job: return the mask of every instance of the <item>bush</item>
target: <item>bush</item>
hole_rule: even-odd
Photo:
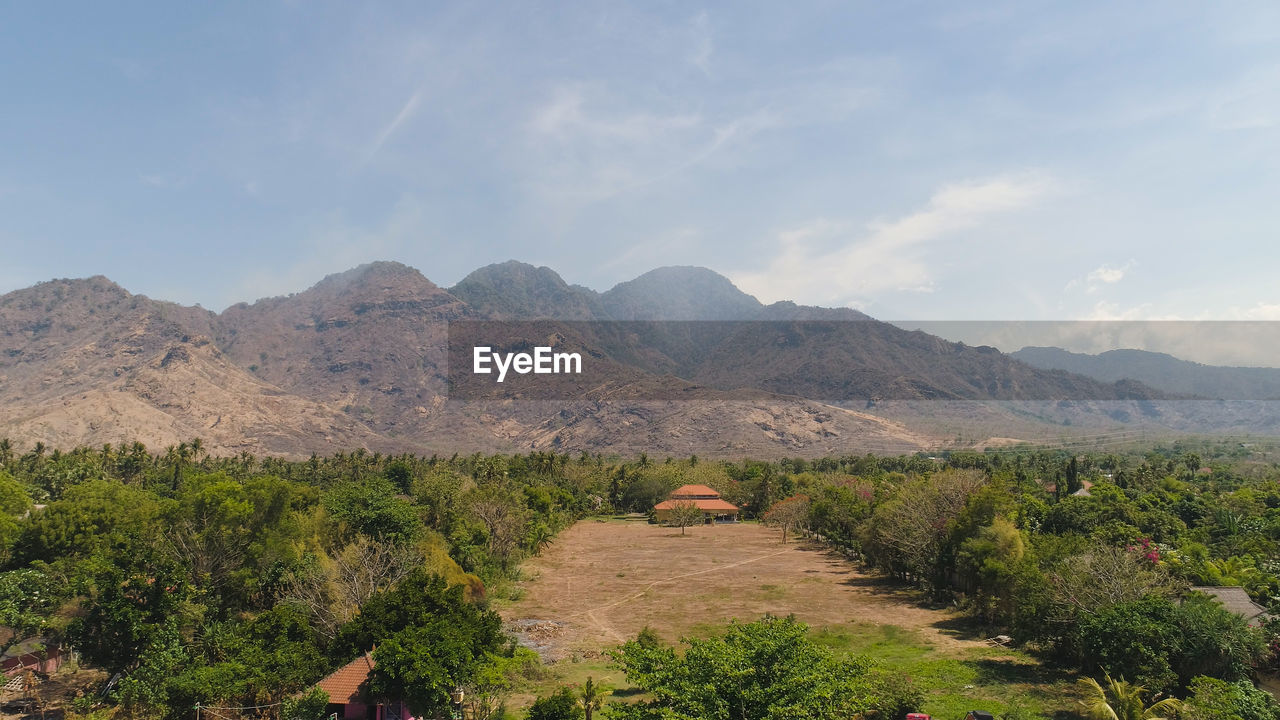
[[[1154,692],[1167,692],[1186,687],[1196,676],[1207,676],[1232,682],[1249,678],[1252,664],[1265,656],[1266,648],[1261,633],[1247,626],[1244,620],[1207,597],[1193,594],[1180,604],[1165,598],[1150,597],[1134,602],[1118,603],[1091,615],[1083,615],[1076,630],[1081,669],[1090,672],[1099,670],[1117,677],[1126,677]]]
[[[1201,676],[1192,680],[1185,705],[1189,713],[1190,720],[1280,720],[1280,705],[1266,692],[1256,688],[1247,679],[1232,683],[1213,678]]]
[[[329,697],[327,693],[319,688],[313,687],[306,692],[296,697],[290,697],[282,700],[281,715],[281,720],[322,720],[325,716]]]
[[[528,711],[526,720],[578,720],[584,717],[584,711],[578,704],[575,696],[568,687],[561,687],[557,692],[549,696],[537,698]]]

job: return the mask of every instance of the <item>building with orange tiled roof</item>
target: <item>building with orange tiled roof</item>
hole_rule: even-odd
[[[709,486],[699,484],[683,485],[671,493],[668,499],[655,505],[655,514],[658,522],[666,522],[669,518],[672,510],[678,505],[691,502],[702,511],[706,522],[735,522],[740,511],[737,506],[722,499],[719,493]]]
[[[374,661],[371,654],[367,652],[335,671],[315,685],[325,691],[330,699],[325,713],[341,720],[414,720],[403,701],[373,703],[365,696],[365,687],[369,676],[374,667]]]

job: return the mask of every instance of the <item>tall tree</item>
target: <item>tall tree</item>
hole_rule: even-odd
[[[782,531],[782,544],[786,543],[788,529],[797,530],[805,526],[809,518],[810,502],[808,495],[800,494],[775,503],[763,514],[762,521],[769,526],[780,527]]]

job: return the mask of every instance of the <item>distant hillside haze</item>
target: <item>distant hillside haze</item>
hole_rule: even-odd
[[[602,295],[603,304],[611,319],[618,320],[702,321],[715,320],[755,320],[763,307],[757,299],[741,291],[726,278],[706,268],[681,266],[655,269],[627,282],[621,283]]]
[[[477,310],[497,319],[553,319],[639,322],[615,333],[606,322],[595,328],[576,325],[575,330],[612,357],[656,374],[671,373],[720,390],[753,389],[828,401],[864,401],[878,399],[972,399],[1075,398],[1088,400],[1160,397],[1159,393],[1132,386],[1111,387],[1088,378],[1046,373],[1011,360],[990,348],[973,348],[919,332],[905,331],[849,308],[821,308],[785,301],[766,306],[734,286],[727,278],[702,267],[669,267],[653,270],[600,294],[566,284],[554,271],[512,261],[479,269],[450,290]]]
[[[544,450],[766,457],[912,451],[938,446],[938,437],[872,411],[884,400],[1043,400],[1047,410],[1009,415],[1018,426],[1129,422],[1130,418],[1186,423],[1151,406],[1166,395],[1137,381],[1112,382],[1034,366],[990,348],[976,348],[879,322],[852,309],[761,303],[712,270],[690,267],[660,267],[602,293],[565,282],[554,270],[512,261],[480,268],[449,289],[439,287],[413,267],[378,261],[327,277],[299,293],[235,305],[218,314],[132,294],[103,277],[51,281],[0,296],[0,437],[58,447],[139,440],[160,447],[200,436],[211,451],[302,455],[361,447],[378,451],[451,452]],[[451,322],[546,320],[539,336],[584,353],[604,375],[561,379],[565,392],[553,401],[527,397],[515,386],[496,386],[474,401],[450,400],[447,339]],[[1100,410],[1096,403],[1129,403],[1120,410]],[[923,414],[938,421],[941,411],[930,406]]]
[[[1119,349],[1096,354],[1075,353],[1056,347],[1027,347],[1010,354],[1013,358],[1038,368],[1063,370],[1107,382],[1130,379],[1170,393],[1216,399],[1253,401],[1280,399],[1280,369],[1268,368],[1212,366],[1179,359],[1168,354],[1134,349]]]

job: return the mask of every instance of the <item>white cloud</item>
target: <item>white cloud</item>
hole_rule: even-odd
[[[935,284],[927,254],[930,245],[960,231],[970,229],[997,215],[1022,209],[1035,204],[1054,188],[1053,181],[1042,174],[1030,173],[950,184],[937,191],[923,209],[896,220],[872,223],[859,230],[844,222],[820,219],[778,235],[780,250],[763,269],[730,274],[739,287],[767,302],[788,299],[818,304],[863,305],[870,296],[891,291],[931,292]]]
[[[667,181],[775,125],[775,117],[765,109],[725,118],[710,118],[699,112],[631,110],[629,103],[611,98],[606,91],[581,85],[558,86],[549,101],[534,110],[528,124],[528,164],[521,173],[529,190],[539,197],[543,206],[570,215],[582,207]]]
[[[611,142],[638,143],[651,142],[671,133],[698,127],[703,120],[696,114],[676,114],[666,115],[641,112],[610,114],[599,111],[586,109],[586,90],[581,86],[561,86],[555,90],[550,101],[535,111],[531,126],[538,135],[559,141],[578,140],[595,144]]]
[[[1083,319],[1087,321],[1125,321],[1156,320],[1151,315],[1151,306],[1149,302],[1123,309],[1116,303],[1101,301],[1096,303],[1091,312],[1087,313]],[[1164,319],[1178,320],[1183,318],[1175,317],[1165,317]]]
[[[1207,121],[1211,128],[1224,131],[1259,130],[1273,128],[1280,123],[1280,66],[1270,65],[1252,68],[1234,81],[1213,93],[1206,102]]]
[[[365,157],[366,162],[372,159],[402,124],[412,117],[416,111],[421,100],[422,90],[417,90],[410,96],[393,119],[385,126],[375,139]]]
[[[1136,265],[1136,261],[1131,259],[1123,265],[1117,266],[1105,263],[1086,274],[1083,278],[1074,279],[1067,283],[1064,290],[1069,291],[1082,287],[1087,294],[1094,294],[1105,286],[1115,285],[1124,279],[1131,268]]]
[[[1124,278],[1128,266],[1118,268],[1107,265],[1103,265],[1088,274],[1087,279],[1090,283],[1107,284],[1115,284]]]
[[[526,124],[526,146],[514,158],[521,164],[515,171],[540,204],[570,214],[590,204],[666,183],[718,161],[713,168],[739,167],[745,155],[769,143],[755,141],[766,133],[806,127],[839,126],[881,98],[880,84],[898,74],[894,64],[884,61],[846,58],[799,71],[790,71],[713,96],[660,93],[655,95],[619,93],[612,85],[586,82],[562,82],[550,88],[545,100],[531,109]],[[714,50],[704,15],[692,20],[696,48],[688,62],[709,74]],[[715,187],[715,181],[707,179],[704,186]]]
[[[1280,303],[1270,303],[1260,302],[1249,308],[1231,308],[1228,313],[1233,319],[1244,320],[1260,320],[1273,321],[1280,320]]]

